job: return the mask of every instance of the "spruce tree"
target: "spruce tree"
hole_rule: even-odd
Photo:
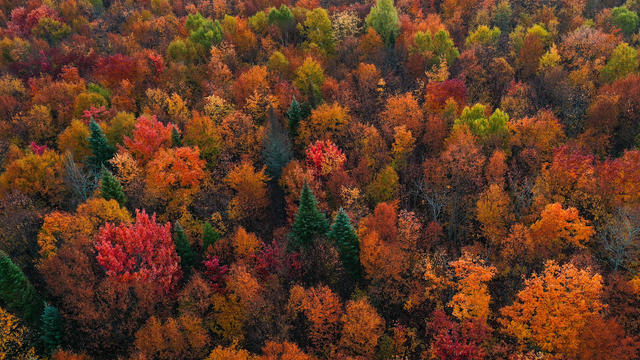
[[[280,176],[283,168],[289,162],[292,157],[292,153],[290,144],[286,134],[279,120],[276,116],[273,107],[269,107],[268,115],[269,129],[265,137],[263,153],[266,165],[268,175],[273,179],[277,180]]]
[[[110,171],[103,167],[101,177],[101,194],[104,199],[108,200],[113,199],[117,201],[123,207],[126,201],[126,197],[123,191],[120,183]]]
[[[180,224],[177,221],[174,230],[174,240],[176,251],[180,258],[181,267],[185,275],[185,278],[188,278],[191,273],[193,266],[198,262],[197,255],[193,250],[190,245],[189,241],[184,230]]]
[[[301,194],[299,207],[297,212],[292,230],[291,237],[290,246],[294,251],[301,247],[309,245],[315,236],[320,235],[326,235],[329,229],[329,225],[327,219],[319,210],[317,206],[317,201],[308,184],[306,182],[302,189]]]
[[[287,112],[288,121],[289,133],[290,138],[293,139],[297,137],[299,124],[303,117],[303,111],[301,106],[299,102],[294,97],[291,103],[290,107]]]
[[[63,331],[62,326],[62,320],[59,311],[53,306],[47,304],[41,318],[41,339],[45,350],[49,353],[53,352],[62,342]]]
[[[108,141],[99,125],[94,121],[92,120],[89,126],[91,133],[89,139],[89,147],[93,154],[88,158],[88,162],[91,168],[97,173],[101,170],[103,166],[109,166],[108,162],[115,154],[115,149]]]
[[[36,290],[18,266],[14,264],[6,253],[0,251],[0,304],[7,310],[19,315],[30,323],[35,324],[39,321],[43,308],[43,302]]]
[[[355,231],[351,224],[348,216],[341,207],[337,214],[329,234],[329,238],[333,240],[338,249],[341,260],[347,270],[354,278],[358,278],[361,272],[361,268],[359,256],[359,242]]]
[[[173,147],[181,147],[182,145],[181,136],[176,127],[174,126],[172,129],[171,138]]]
[[[205,252],[208,250],[209,246],[213,246],[218,240],[220,238],[220,234],[217,231],[213,229],[212,225],[208,222],[207,221],[204,225],[203,230],[203,249]]]

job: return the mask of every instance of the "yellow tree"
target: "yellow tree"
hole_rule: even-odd
[[[496,246],[507,234],[508,230],[507,228],[512,216],[510,200],[508,195],[498,184],[492,184],[486,191],[482,193],[476,203],[476,218],[482,225],[482,231],[484,236]]]
[[[108,222],[117,224],[121,222],[131,223],[131,217],[127,209],[120,206],[116,200],[106,200],[102,198],[97,198],[88,200],[77,208],[75,213],[69,213],[61,211],[55,211],[50,213],[45,216],[43,224],[37,238],[40,249],[40,255],[44,258],[54,254],[61,245],[75,238],[82,236],[92,237],[96,232],[98,228]]]
[[[149,359],[200,359],[205,355],[210,340],[207,332],[202,326],[202,320],[189,314],[183,314],[178,319],[170,318],[163,322],[154,315],[136,332],[134,345],[137,353]]]
[[[92,154],[89,144],[90,130],[88,126],[80,120],[74,119],[68,127],[58,135],[58,148],[62,153],[70,151],[76,161],[82,161]]]
[[[267,341],[262,349],[262,355],[257,359],[262,360],[315,360],[316,358],[303,352],[295,343],[291,343],[287,341],[280,343],[275,342],[271,341]]]
[[[204,167],[206,162],[200,158],[200,153],[198,148],[182,147],[177,148],[160,149],[153,158],[147,165],[146,182],[148,195],[153,199],[159,199],[169,202],[167,212],[183,212],[186,207],[190,204],[193,196],[200,188],[200,183],[205,176]]]
[[[374,356],[376,346],[380,337],[384,331],[384,319],[378,315],[377,311],[369,302],[365,297],[347,302],[344,315],[342,316],[343,328],[340,340],[340,346],[347,352],[351,353],[356,356],[362,356],[366,358],[370,358]]]
[[[415,146],[415,139],[413,135],[411,130],[408,130],[405,125],[401,125],[394,128],[395,135],[394,136],[394,141],[392,145],[392,150],[393,160],[392,164],[395,170],[402,170],[406,165],[408,153],[409,154],[412,152]]]
[[[21,324],[18,318],[0,307],[0,360],[30,360],[37,359],[34,349],[29,346],[30,341],[28,328]]]
[[[574,359],[578,358],[582,338],[585,328],[589,327],[592,321],[598,318],[605,305],[601,302],[602,290],[602,277],[587,270],[579,269],[571,264],[559,265],[553,261],[548,261],[542,274],[533,274],[529,279],[525,280],[524,289],[517,294],[517,299],[512,305],[504,307],[500,311],[503,317],[499,321],[504,327],[505,332],[516,338],[523,347],[532,344],[544,351]]]
[[[382,126],[382,130],[389,138],[393,134],[393,130],[399,126],[405,126],[416,138],[420,137],[423,129],[423,115],[421,107],[411,93],[404,94],[390,97],[387,101],[384,111],[380,115],[380,121]]]
[[[299,313],[303,313],[309,324],[307,331],[307,335],[316,349],[326,351],[336,343],[339,333],[341,325],[343,313],[342,305],[338,296],[334,293],[326,286],[322,285],[314,288],[305,289],[300,286],[294,286],[290,291],[290,295],[288,307],[294,314]]]
[[[257,171],[249,161],[242,161],[240,164],[230,171],[224,179],[224,182],[234,191],[234,196],[228,206],[228,213],[230,218],[234,220],[253,219],[258,219],[264,216],[264,209],[268,206],[269,200],[267,194],[267,187],[266,183],[270,179],[265,173],[265,167]]]
[[[402,248],[398,239],[397,218],[397,202],[391,203],[379,203],[375,208],[374,213],[362,219],[359,224],[358,233],[361,243],[361,247],[360,260],[365,271],[366,277],[376,282],[385,283],[400,281],[402,272],[407,268],[407,263],[408,255]]]
[[[0,196],[14,190],[19,190],[26,195],[30,197],[35,201],[47,205],[54,206],[60,204],[64,199],[65,187],[62,176],[63,170],[62,161],[62,157],[53,150],[45,150],[41,155],[31,153],[10,162],[6,165],[5,170],[0,176]]]
[[[531,242],[529,245],[529,250],[533,254],[537,254],[541,256],[562,256],[562,252],[571,248],[583,248],[590,238],[594,233],[593,227],[588,225],[588,221],[580,217],[576,208],[571,208],[563,209],[561,203],[553,203],[547,205],[542,212],[538,221],[531,225]]]
[[[261,242],[259,238],[253,233],[248,233],[244,228],[240,226],[236,231],[232,237],[231,241],[236,259],[245,262],[249,260],[260,250]]]
[[[491,299],[488,289],[487,282],[491,280],[496,273],[496,267],[485,265],[484,261],[467,251],[464,251],[462,257],[450,264],[454,269],[457,279],[458,277],[457,286],[458,291],[453,297],[449,304],[453,309],[453,315],[461,320],[477,320],[486,321],[490,313],[489,304]]]
[[[252,360],[257,359],[247,351],[243,349],[238,349],[236,343],[235,343],[228,347],[224,347],[220,345],[214,349],[212,351],[206,359],[207,360]]]
[[[347,109],[337,103],[329,104],[324,103],[313,110],[310,117],[301,124],[299,131],[299,141],[303,146],[316,140],[324,139],[325,140],[330,140],[336,143],[345,138],[347,127],[351,119]]]

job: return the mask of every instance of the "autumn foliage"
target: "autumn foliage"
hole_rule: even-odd
[[[640,5],[639,0],[140,0],[0,0],[0,360],[181,359],[192,360],[631,360],[640,358]]]
[[[170,224],[161,225],[157,223],[155,215],[149,216],[143,211],[137,211],[134,224],[123,224],[118,226],[108,223],[99,230],[95,239],[98,263],[103,266],[108,276],[113,277],[123,282],[134,280],[140,280],[157,282],[166,291],[172,290],[181,276],[181,271],[179,267],[174,245],[171,239]]]

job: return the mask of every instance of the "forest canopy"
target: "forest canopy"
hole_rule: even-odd
[[[0,0],[0,360],[173,360],[501,360],[628,360],[640,358],[640,1],[625,0]]]

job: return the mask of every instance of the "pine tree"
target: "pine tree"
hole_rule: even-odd
[[[91,133],[89,139],[89,147],[91,150],[93,155],[88,158],[88,162],[90,166],[96,173],[100,171],[103,166],[109,166],[108,162],[115,154],[115,148],[109,144],[101,128],[96,122],[92,120],[89,126]]]
[[[47,304],[41,317],[41,339],[45,349],[49,353],[53,352],[62,342],[63,331],[62,326],[62,320],[59,311],[53,306]]]
[[[269,129],[265,137],[263,154],[264,156],[268,175],[273,179],[277,179],[281,176],[282,169],[290,160],[292,156],[291,146],[284,130],[272,107],[270,105],[268,113]]]
[[[180,258],[181,267],[185,275],[185,279],[188,278],[191,273],[193,266],[198,262],[197,255],[193,250],[190,245],[189,241],[184,230],[180,224],[177,221],[174,230],[174,240],[176,251]]]
[[[351,224],[348,216],[341,207],[340,208],[328,236],[334,241],[338,249],[341,260],[345,267],[354,278],[358,278],[361,273],[361,268],[359,256],[359,243],[357,235]]]
[[[14,264],[6,253],[0,251],[0,301],[8,311],[13,312],[21,316],[26,320],[34,324],[38,322],[43,309],[43,302],[36,290],[18,266]]]
[[[203,230],[203,249],[205,252],[208,250],[209,246],[213,246],[218,240],[220,238],[220,234],[217,231],[213,229],[212,225],[208,222],[207,221],[204,225]]]
[[[174,126],[172,129],[171,138],[173,147],[181,147],[182,145],[181,136],[176,127]]]
[[[117,201],[123,207],[126,201],[126,197],[123,191],[120,183],[113,175],[110,171],[103,167],[101,177],[101,194],[104,199],[108,200],[113,199]]]
[[[299,103],[294,97],[287,112],[288,121],[289,133],[290,138],[293,139],[297,137],[299,124],[303,117],[303,111]]]
[[[291,235],[290,247],[295,250],[299,249],[300,247],[309,245],[315,236],[328,234],[329,226],[327,219],[319,210],[317,206],[317,201],[308,184],[306,182],[302,189],[298,211],[296,215]]]

